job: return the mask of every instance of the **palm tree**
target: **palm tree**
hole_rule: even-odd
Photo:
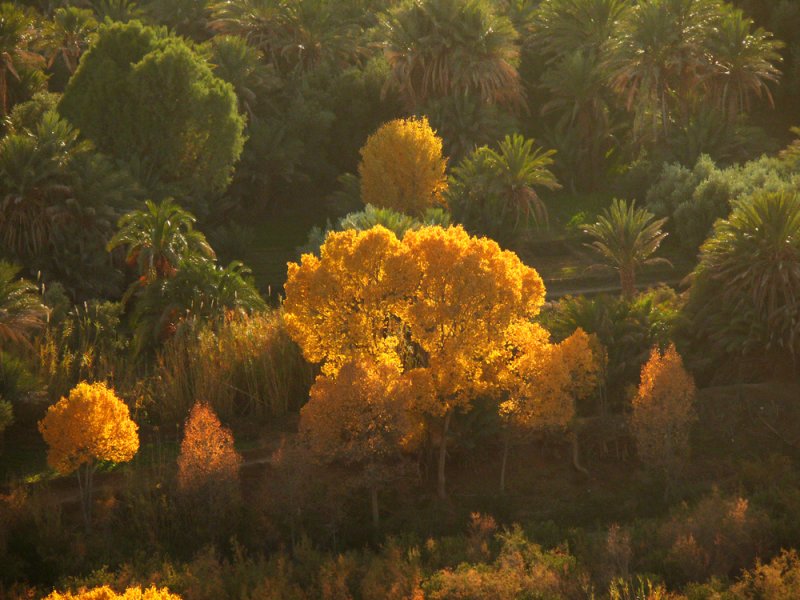
[[[42,44],[48,54],[47,67],[52,67],[58,57],[61,57],[69,73],[74,73],[77,67],[79,58],[88,47],[93,33],[97,30],[98,25],[91,10],[71,7],[57,9],[54,14],[52,22],[48,22],[43,37]]]
[[[123,216],[118,223],[119,230],[109,242],[107,247],[109,251],[122,246],[127,246],[127,263],[137,265],[141,284],[148,284],[175,275],[181,262],[191,256],[198,256],[209,260],[216,256],[201,232],[194,229],[195,217],[168,198],[157,205],[148,199],[145,203],[145,209],[131,212]]]
[[[635,207],[635,201],[628,204],[625,200],[614,199],[609,210],[605,209],[595,224],[587,226],[584,231],[595,240],[590,244],[586,244],[603,258],[607,266],[619,272],[622,295],[626,298],[632,298],[635,292],[635,272],[640,267],[659,263],[670,264],[666,259],[651,257],[668,234],[661,230],[667,218],[657,219],[647,210]]]
[[[711,87],[714,92],[713,96],[719,99],[719,105],[730,121],[734,121],[739,114],[749,110],[752,97],[766,98],[770,105],[774,106],[772,95],[768,84],[778,82],[781,73],[776,64],[783,60],[778,50],[784,46],[782,42],[772,39],[772,34],[759,28],[752,32],[753,21],[745,16],[741,10],[730,9],[712,36],[710,42],[710,49],[713,54],[715,67],[710,75]]]
[[[64,216],[64,202],[71,194],[67,173],[69,164],[75,154],[88,150],[88,143],[78,141],[78,132],[54,112],[46,112],[32,131],[13,131],[0,142],[0,238],[6,251],[18,257],[28,257],[40,255],[49,244],[55,226]]]
[[[784,191],[780,192],[762,192],[753,197],[739,201],[728,219],[717,221],[712,235],[701,248],[701,258],[695,276],[710,280],[716,293],[712,302],[729,306],[732,310],[754,315],[764,325],[776,347],[787,349],[794,355],[800,352],[800,323],[797,318],[800,308],[800,193]]]
[[[524,106],[524,95],[516,66],[519,50],[516,44],[517,34],[510,20],[496,14],[483,0],[417,0],[391,12],[384,24],[387,38],[385,53],[391,69],[384,93],[391,89],[399,92],[412,111],[430,98],[439,98],[451,95],[474,95],[487,104],[502,104],[518,107]]]
[[[154,344],[160,343],[174,335],[182,324],[190,325],[198,321],[219,321],[231,312],[241,314],[264,309],[266,305],[250,279],[250,270],[240,262],[235,261],[223,268],[213,261],[199,259],[195,256],[182,261],[180,268],[173,277],[158,280],[144,289],[137,301],[132,315],[135,332],[135,349],[139,352]]]
[[[560,155],[569,159],[572,172],[568,173],[574,184],[576,180],[588,181],[592,186],[600,176],[604,158],[613,144],[610,98],[607,86],[607,72],[594,53],[575,50],[552,65],[541,77],[542,86],[548,93],[550,99],[541,106],[542,116],[553,115],[558,118],[553,127],[554,139],[550,143],[559,148]]]
[[[255,117],[254,109],[261,94],[273,87],[278,85],[277,75],[268,65],[264,65],[262,53],[254,47],[248,45],[244,39],[234,36],[216,36],[209,41],[210,59],[214,74],[233,86],[239,102],[239,110],[247,114],[251,122]]]
[[[24,66],[38,66],[44,64],[44,59],[38,54],[29,50],[36,33],[34,16],[32,12],[17,8],[14,3],[4,2],[0,6],[0,117],[5,117],[9,111],[9,99],[8,78],[9,72],[15,79],[20,80],[20,68]]]
[[[619,24],[626,16],[631,6],[630,0],[544,0],[535,12],[532,24],[531,44],[544,53],[548,64],[556,62],[568,55],[577,52],[593,55],[599,57],[610,41],[618,35]]]
[[[515,234],[521,224],[528,224],[532,221],[547,223],[547,208],[534,188],[543,187],[553,190],[560,187],[550,168],[554,151],[534,147],[534,140],[515,134],[505,137],[496,150],[486,146],[479,148],[464,159],[453,169],[447,194],[447,201],[455,219],[482,233],[505,241]]]
[[[44,326],[47,310],[41,302],[37,287],[27,280],[18,278],[19,268],[4,261],[0,261],[0,348],[8,344],[27,344],[32,333]]]
[[[711,59],[707,45],[711,34],[718,25],[721,15],[718,0],[643,0],[627,12],[621,26],[621,34],[613,45],[611,87],[622,96],[626,108],[636,114],[636,129],[641,128],[646,120],[650,119],[653,139],[668,135],[671,113],[676,104],[684,118],[688,118],[688,110],[693,94],[704,81]]]
[[[363,50],[358,40],[358,29],[355,23],[335,0],[227,0],[213,5],[210,26],[212,30],[225,34],[236,35],[246,40],[248,44],[262,51],[267,60],[281,72],[286,73],[296,70],[305,71],[326,62],[341,67],[358,60]]]
[[[137,3],[137,0],[90,0],[89,4],[91,7],[98,21],[103,22],[108,21],[126,23],[135,19],[142,19],[144,13]]]

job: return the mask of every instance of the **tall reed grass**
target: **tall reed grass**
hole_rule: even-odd
[[[230,313],[222,323],[214,327],[208,326],[176,336],[167,342],[158,354],[151,389],[155,416],[164,424],[181,423],[196,400],[208,402],[224,421],[241,420],[264,422],[297,409],[305,402],[314,375],[312,367],[303,358],[299,349],[286,332],[281,311],[273,310],[246,316]]]

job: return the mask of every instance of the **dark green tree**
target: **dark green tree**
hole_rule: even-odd
[[[86,54],[64,93],[59,109],[99,150],[131,165],[131,170],[154,196],[173,196],[191,204],[196,209],[206,209],[204,203],[221,194],[229,183],[233,167],[242,150],[244,121],[237,111],[237,100],[232,86],[213,75],[210,67],[179,38],[168,36],[164,30],[147,27],[135,21],[127,24],[118,23],[102,26],[96,43]]]

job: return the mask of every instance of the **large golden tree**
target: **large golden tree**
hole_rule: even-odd
[[[307,359],[320,364],[324,376],[335,378],[343,366],[354,361],[391,366],[399,376],[407,379],[413,391],[408,409],[424,417],[436,428],[439,441],[438,476],[438,495],[446,496],[445,469],[448,436],[452,417],[458,411],[467,411],[478,394],[500,395],[507,337],[537,316],[546,292],[537,271],[524,265],[514,253],[502,250],[493,240],[469,236],[461,227],[427,227],[406,233],[402,240],[381,226],[365,231],[348,231],[329,234],[319,256],[303,255],[300,264],[290,263],[284,307],[287,330],[300,345]],[[525,349],[532,354],[551,352],[549,339],[545,335]]]

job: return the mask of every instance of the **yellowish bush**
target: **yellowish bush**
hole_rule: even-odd
[[[181,600],[181,597],[172,593],[166,588],[158,589],[154,586],[144,590],[142,590],[139,586],[126,589],[122,594],[115,593],[108,585],[91,589],[83,589],[75,593],[67,592],[61,593],[54,591],[44,599],[47,600]]]
[[[642,369],[640,386],[633,402],[632,424],[640,459],[648,466],[664,472],[669,482],[677,475],[689,452],[689,436],[691,424],[697,419],[693,406],[696,390],[693,378],[683,366],[683,362],[673,344],[662,353],[655,347],[648,361]]]
[[[361,198],[364,203],[383,208],[388,208],[411,215],[421,216],[427,208],[443,203],[443,193],[447,186],[445,174],[446,160],[442,155],[442,141],[429,125],[427,118],[397,119],[384,124],[370,137],[360,151],[362,160],[359,166],[361,181]]]

